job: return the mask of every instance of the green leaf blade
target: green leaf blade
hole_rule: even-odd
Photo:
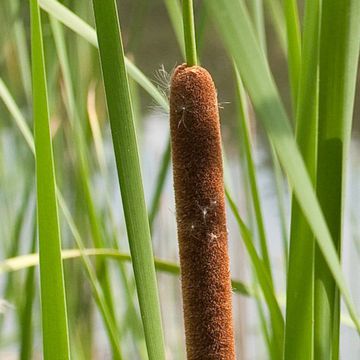
[[[292,207],[291,231],[287,293],[285,344],[285,359],[312,359],[313,355],[314,285],[314,238],[311,230],[296,199],[294,197]],[[318,110],[318,71],[320,24],[320,1],[307,1],[305,9],[302,60],[299,84],[296,123],[296,138],[309,174],[314,185],[316,181]]]
[[[301,62],[301,40],[299,20],[297,0],[284,0],[284,11],[286,23],[287,37],[288,61],[288,65],[290,82],[294,109],[296,109],[297,100],[299,83],[300,72]]]
[[[274,337],[275,346],[274,346],[277,358],[281,358],[283,346],[284,326],[284,320],[278,303],[276,299],[271,279],[264,263],[259,257],[253,244],[251,234],[247,227],[242,220],[237,208],[228,191],[226,189],[226,195],[228,202],[238,224],[243,241],[250,258],[266,302],[269,310]]]
[[[360,3],[355,0],[349,0],[338,2],[323,0],[322,5],[321,36],[319,78],[319,121],[318,144],[317,189],[318,197],[333,240],[335,248],[340,257],[343,232],[343,227],[345,176],[351,130],[360,39]],[[316,359],[327,359],[330,355],[334,360],[339,358],[340,314],[340,298],[336,284],[320,249],[316,247],[315,262],[315,326],[314,355]]]
[[[111,0],[102,1],[98,0],[93,0],[94,9],[106,97],[111,127],[115,154],[126,224],[138,295],[149,358],[154,359],[165,359],[165,353],[160,310],[149,226],[144,197],[138,151],[129,90],[119,24],[115,2]]]
[[[61,255],[61,244],[55,188],[55,177],[47,100],[47,96],[40,13],[37,0],[31,0],[31,19],[33,98],[33,105],[35,140],[37,197],[37,208],[39,243],[41,295],[42,315],[44,360],[66,360],[70,358],[64,282]]]

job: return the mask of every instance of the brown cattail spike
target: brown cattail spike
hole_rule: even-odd
[[[198,66],[188,67],[182,64],[174,72],[171,82],[170,105],[170,118],[176,211],[178,232],[186,339],[187,355],[188,360],[200,359],[235,360],[232,318],[231,291],[224,195],[220,129],[216,90],[209,72]]]

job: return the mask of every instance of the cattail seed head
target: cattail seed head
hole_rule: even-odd
[[[177,67],[171,79],[170,102],[170,119],[176,212],[180,255],[181,274],[187,353],[188,360],[200,359],[235,360],[232,318],[231,291],[224,195],[220,129],[216,89],[210,75],[205,69],[198,66],[189,67],[182,65]]]

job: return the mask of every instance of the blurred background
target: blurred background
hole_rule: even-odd
[[[42,15],[50,110],[57,183],[63,194],[78,230],[87,247],[94,247],[94,221],[107,247],[115,246],[128,253],[128,247],[109,126],[106,110],[97,49],[63,25],[59,25],[66,49],[79,124],[74,126],[67,109],[67,97],[52,25],[46,11]],[[32,130],[31,84],[29,43],[30,37],[28,0],[1,0],[0,8],[0,259],[36,252],[35,211],[35,172],[33,155],[17,124],[17,117],[22,117]],[[249,228],[253,222],[253,215],[248,202],[248,185],[244,179],[237,103],[235,99],[235,78],[231,62],[201,1],[194,1],[200,62],[212,73],[218,92],[225,158],[226,182]],[[125,53],[160,90],[166,93],[172,71],[183,59],[167,9],[167,0],[122,0],[118,2]],[[286,260],[284,247],[288,236],[290,200],[289,190],[280,169],[275,168],[267,140],[252,113],[251,132],[260,194],[276,287],[281,304],[285,305]],[[0,266],[0,359],[17,359],[22,335],[26,326],[32,328],[33,359],[41,359],[41,328],[38,277],[38,269],[33,273],[27,269],[9,273]],[[73,359],[111,359],[111,352],[102,322],[91,295],[91,288],[79,259],[64,262]],[[168,143],[168,116],[143,89],[131,80],[131,86],[146,197],[149,211],[154,200],[159,171]],[[349,168],[343,251],[343,266],[356,306],[360,307],[360,288],[357,276],[360,272],[360,190],[360,149],[359,134],[360,98],[358,90],[355,111]],[[126,359],[146,358],[132,269],[130,265],[109,261],[109,269],[122,346]],[[179,277],[158,272],[158,279],[168,360],[185,359],[184,335]],[[233,301],[236,336],[237,358],[247,360],[268,358],[256,301],[250,297],[234,294]],[[156,257],[178,263],[175,215],[171,168],[169,168],[152,225],[153,246]],[[284,47],[271,14],[271,7],[265,6],[267,49],[273,73],[289,115],[293,119]],[[228,210],[229,243],[232,277],[250,285],[254,282],[251,267],[234,219]],[[360,359],[360,344],[358,335],[346,318],[341,329],[341,359]],[[94,27],[91,0],[68,0],[60,2]],[[76,248],[73,236],[61,211],[63,248]],[[32,316],[26,317],[26,306],[30,307]],[[89,212],[89,196],[94,207]]]

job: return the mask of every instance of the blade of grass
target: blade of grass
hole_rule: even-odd
[[[35,208],[34,203],[32,196],[32,190],[33,184],[29,181],[26,185],[23,193],[21,197],[22,201],[15,214],[16,215],[12,217],[14,220],[10,227],[11,229],[9,240],[9,246],[4,253],[5,258],[18,256],[21,244],[21,235],[26,225],[27,220],[28,216],[32,216],[32,210]],[[14,299],[14,301],[17,301],[17,291],[16,281],[12,276],[7,276],[4,280],[2,295],[3,299]],[[4,317],[0,317],[0,334],[3,335],[4,330]]]
[[[138,295],[149,359],[165,359],[165,354],[159,302],[151,242],[150,232],[143,191],[140,166],[128,83],[123,52],[119,20],[114,0],[108,0],[104,1],[94,0],[93,4],[99,42],[100,57],[113,141],[126,224]]]
[[[239,151],[241,171],[242,180],[244,196],[246,206],[246,210],[247,218],[249,225],[249,229],[253,234],[256,231],[255,226],[254,212],[252,204],[252,200],[249,181],[248,169],[246,161],[246,151],[245,144],[243,140],[243,132],[244,130],[241,125],[241,121],[238,121],[238,137]],[[276,351],[273,351],[272,343],[270,339],[268,322],[265,313],[264,307],[260,299],[256,297],[256,307],[258,312],[258,316],[260,321],[262,333],[264,340],[268,350],[269,358],[274,359]],[[244,110],[247,115],[248,113],[248,107],[247,98],[243,104],[241,100],[237,95],[236,100],[237,108],[237,118],[240,119]],[[257,292],[259,287],[256,279],[256,275],[253,271],[252,277],[256,287]]]
[[[61,255],[61,242],[55,188],[55,177],[48,111],[44,56],[43,52],[42,33],[39,7],[37,0],[30,0],[31,16],[31,40],[33,95],[33,108],[35,139],[37,195],[37,209],[39,240],[41,297],[43,333],[43,355],[45,360],[60,359],[66,360],[70,358],[64,282]]]
[[[20,325],[20,332],[21,336],[20,345],[20,354],[19,356],[20,360],[27,360],[32,358],[33,348],[33,305],[36,291],[35,284],[35,273],[34,268],[29,268],[27,271],[24,287],[24,292],[26,295],[23,303],[19,321]],[[37,240],[36,223],[34,218],[33,229],[33,236],[32,243],[30,248],[31,252],[35,252],[36,248]]]
[[[184,35],[184,31],[182,19],[181,8],[178,0],[164,0],[165,5],[167,9],[172,26],[176,36],[177,41],[184,59],[185,59],[186,55],[185,46]]]
[[[18,55],[18,59],[20,67],[22,81],[26,98],[29,103],[31,102],[31,88],[30,65],[28,49],[26,41],[26,34],[22,18],[17,17],[14,26],[14,31],[15,43]],[[16,0],[14,1],[10,1],[10,5],[13,16],[19,11],[20,1]]]
[[[13,118],[26,141],[30,148],[33,153],[35,152],[35,148],[33,139],[32,134],[25,120],[22,115],[20,110],[16,104],[7,87],[0,77],[0,96]]]
[[[283,256],[285,268],[285,274],[287,274],[289,258],[288,229],[286,211],[285,207],[286,199],[284,188],[288,184],[283,182],[283,176],[280,164],[273,145],[270,144],[271,151],[271,155],[273,166],[275,187],[278,206],[279,215],[280,219],[280,228],[282,240],[283,252]]]
[[[286,0],[283,2],[286,25],[287,39],[287,49],[288,67],[293,107],[295,113],[296,109],[298,89],[299,85],[299,81],[301,61],[301,40],[299,19],[298,10],[297,0]]]
[[[263,0],[252,0],[249,5],[252,14],[254,26],[257,37],[259,40],[261,48],[266,52],[266,36],[264,18]]]
[[[247,90],[253,101],[255,108],[274,147],[304,214],[316,237],[317,242],[340,289],[351,316],[360,332],[360,321],[346,284],[339,260],[328,228],[318,202],[309,176],[293,135],[283,106],[280,99],[266,59],[259,47],[243,2],[231,2],[231,4],[225,0],[206,0],[209,9],[218,26],[230,55],[234,58]]]
[[[94,297],[102,316],[108,335],[109,340],[113,351],[113,357],[115,360],[119,360],[123,359],[122,353],[119,345],[118,334],[114,318],[110,311],[106,300],[96,276],[96,275],[86,253],[84,244],[72,217],[59,190],[57,193],[59,204],[76,243],[82,261],[91,286]]]
[[[253,244],[251,233],[241,218],[237,208],[228,191],[226,189],[226,195],[228,202],[238,224],[243,241],[250,258],[260,286],[267,304],[271,319],[272,327],[274,335],[276,358],[280,359],[282,355],[284,332],[284,320],[278,303],[275,296],[271,281],[266,268],[263,262],[259,257]]]
[[[262,211],[258,189],[256,171],[254,163],[250,141],[249,123],[248,116],[246,94],[239,73],[234,66],[236,79],[236,94],[238,99],[237,103],[239,104],[239,127],[241,130],[241,140],[243,143],[243,150],[245,155],[247,168],[247,173],[251,196],[252,205],[254,210],[255,218],[255,223],[259,236],[264,264],[268,273],[271,287],[274,288],[272,276],[265,229]],[[271,337],[268,333],[268,329],[262,323],[262,330],[267,331],[264,335],[268,348],[270,356],[274,359],[278,359],[280,355],[279,349],[277,349],[276,338],[278,334],[273,333]],[[265,321],[265,317],[262,313],[262,308],[261,304],[257,304],[258,311],[260,311],[259,315],[261,321]]]
[[[305,217],[295,197],[294,196],[292,206],[290,245],[287,290],[286,323],[285,334],[285,359],[313,359],[313,344],[314,296],[314,237]],[[318,72],[321,2],[317,0],[306,1],[305,7],[303,41],[302,59],[299,86],[296,120],[296,138],[305,163],[312,182],[315,186],[316,178],[317,140],[318,118]]]
[[[153,197],[151,203],[149,214],[149,220],[150,228],[152,229],[154,222],[156,216],[158,211],[161,196],[169,169],[171,158],[171,148],[170,139],[169,139],[161,160],[161,164],[159,170],[156,180],[156,186]]]
[[[287,56],[287,40],[286,25],[282,6],[279,0],[265,0],[265,4],[271,16],[271,20],[274,26],[276,34],[277,34],[279,40],[280,46],[285,56]]]
[[[134,303],[134,295],[136,291],[130,285],[129,276],[122,262],[118,268],[122,282],[124,287],[125,301],[127,308],[126,312],[127,316],[122,322],[121,326],[122,332],[122,336],[125,336],[127,329],[131,330],[134,341],[134,347],[136,350],[137,356],[141,359],[147,358],[146,346],[145,341],[142,323]],[[98,121],[95,104],[95,86],[91,86],[88,95],[88,109],[89,121],[91,125],[92,135],[94,140],[97,158],[97,162],[99,166],[100,173],[105,182],[107,182],[108,174],[105,162],[105,155],[104,143]],[[111,231],[106,232],[107,239],[112,239],[111,243],[118,250],[119,239],[118,241],[118,233],[116,221],[116,216],[112,204],[112,196],[107,192],[105,192],[106,204],[108,209],[111,226],[110,227]],[[76,232],[72,231],[74,237]]]
[[[273,146],[270,142],[270,150],[272,162],[273,163],[274,181],[276,189],[277,200],[279,209],[281,231],[283,243],[283,247],[285,263],[285,268],[287,272],[288,254],[287,235],[285,214],[284,205],[283,186],[281,169]],[[263,5],[262,1],[259,0],[251,2],[252,6],[253,18],[254,25],[257,36],[260,42],[260,45],[266,55],[267,53],[266,39],[265,20],[263,10]]]
[[[107,179],[107,173],[105,152],[101,130],[96,108],[96,87],[95,83],[92,83],[89,88],[87,98],[87,111],[89,123],[93,139],[95,151],[96,156],[98,165],[103,177]]]
[[[338,2],[323,0],[322,7],[319,83],[319,121],[318,144],[317,183],[317,194],[337,252],[340,257],[343,227],[345,176],[350,138],[360,40],[360,2],[355,0],[349,0]],[[339,328],[340,302],[338,290],[321,251],[316,246],[315,257],[315,334],[314,357],[319,360],[331,358],[335,360],[339,358]]]
[[[201,2],[198,8],[198,16],[196,36],[196,40],[198,59],[201,59],[201,55],[202,51],[205,41],[206,28],[207,28],[209,18],[206,7]]]
[[[115,260],[121,262],[131,262],[131,255],[128,253],[121,252],[117,250],[104,248],[105,249],[93,248],[84,248],[82,249],[70,249],[62,250],[62,259],[65,260],[80,258],[80,259],[84,256],[89,257],[87,256],[101,257]],[[19,271],[39,264],[39,259],[38,254],[34,253],[35,254],[28,254],[6,259],[0,262],[0,275],[9,272]],[[180,275],[180,269],[179,265],[172,262],[155,258],[154,263],[157,270],[168,274],[176,276]],[[245,296],[257,296],[252,287],[243,283],[243,282],[232,279],[232,287],[235,293],[241,294]],[[74,225],[73,230],[75,230],[76,238],[81,238],[77,232],[75,224],[71,223]]]
[[[245,111],[247,98],[240,76],[235,65],[235,69],[237,77],[237,84],[239,101],[238,101],[241,106],[240,113],[241,119],[244,123],[239,126],[243,128],[241,138],[244,143],[244,152],[252,157],[250,145],[250,133],[247,127],[248,121],[243,117],[248,115],[248,111]],[[263,10],[263,4],[261,0],[258,0],[250,2],[255,32],[259,41],[260,46],[265,54],[267,54],[265,22]],[[262,332],[268,348],[269,356],[270,357],[275,360],[279,357],[276,346],[276,336],[272,330],[271,337],[261,303],[257,299],[257,309],[258,309]],[[278,192],[278,187],[280,186],[281,172],[277,157],[273,146],[270,142],[269,146],[272,160],[275,178],[277,199],[279,205],[281,226],[283,226],[284,220],[282,216],[283,204],[283,197],[280,195],[282,190]],[[256,219],[255,223],[257,224],[261,242],[265,248],[267,254],[267,247],[265,231],[261,237],[261,227],[264,231],[263,219],[256,182],[255,183],[256,196],[252,195],[251,197],[254,204],[259,203],[254,207],[255,211],[255,219],[260,217],[262,224]],[[285,262],[287,265],[287,242],[286,231],[282,230],[282,236]],[[250,166],[248,164],[247,168],[250,185],[253,185],[255,178],[253,172],[254,165]],[[272,281],[271,270],[271,265],[269,260],[269,273]],[[259,215],[257,209],[261,209]],[[288,269],[286,264],[285,271]]]
[[[271,337],[270,333],[267,319],[265,314],[266,314],[264,307],[262,303],[259,299],[256,299],[256,305],[261,327],[262,334],[266,343],[268,352],[269,358],[275,360],[277,359],[277,352]]]
[[[260,241],[261,254],[263,261],[268,273],[271,284],[273,286],[270,257],[269,256],[265,229],[257,182],[257,176],[251,149],[249,129],[248,126],[246,98],[245,90],[242,83],[239,73],[235,67],[236,85],[236,94],[238,98],[239,110],[239,114],[238,118],[240,123],[239,126],[242,131],[242,140],[244,144],[245,155],[246,159],[249,182],[255,217],[255,221]]]

